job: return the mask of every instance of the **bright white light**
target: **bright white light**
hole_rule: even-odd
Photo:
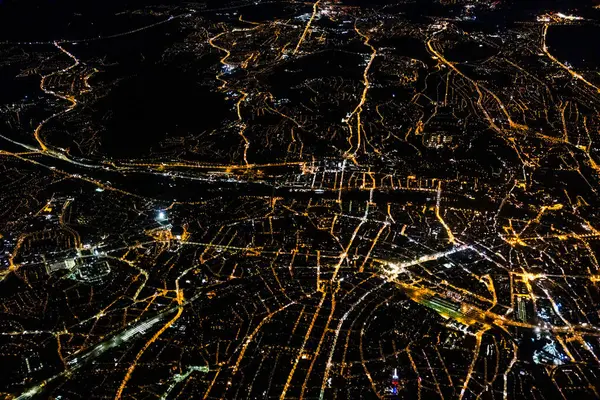
[[[164,220],[166,217],[166,213],[164,211],[160,211],[158,214],[158,219],[160,220]]]
[[[570,15],[566,15],[560,12],[556,14],[559,18],[569,20],[582,20],[583,18],[578,16]]]

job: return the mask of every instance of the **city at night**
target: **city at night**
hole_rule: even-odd
[[[130,0],[99,2],[68,0],[0,0],[0,400],[137,400],[238,399],[577,400],[600,399],[600,0]]]

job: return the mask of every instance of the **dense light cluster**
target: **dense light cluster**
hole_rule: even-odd
[[[600,391],[600,245],[600,61],[592,45],[579,53],[568,44],[598,35],[598,8],[556,9],[553,2],[438,0],[411,1],[319,0],[309,2],[208,0],[195,3],[148,5],[64,10],[64,25],[73,29],[13,33],[15,37],[0,37],[0,81],[11,82],[0,99],[0,364],[11,366],[0,378],[0,397],[73,399],[94,397],[116,399],[231,399],[238,398],[577,399],[598,398]]]

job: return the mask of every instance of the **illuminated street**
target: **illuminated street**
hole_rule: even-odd
[[[44,2],[0,1],[0,366],[0,399],[158,399],[298,399],[585,400],[600,397],[600,3],[559,0],[239,0],[85,2],[64,0]]]

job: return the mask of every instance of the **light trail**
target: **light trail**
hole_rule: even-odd
[[[322,307],[328,293],[323,292],[319,303],[314,313],[313,317],[304,337],[303,342],[293,363],[292,367],[280,396],[280,400],[284,400],[292,380],[298,364],[304,354],[304,350],[312,332],[315,323],[318,317]]]
[[[80,62],[76,57],[61,46],[58,42],[53,42],[54,46],[75,61],[73,62],[75,63],[61,70],[56,71],[50,74],[42,76],[42,79],[40,85],[40,89],[46,93],[67,101],[71,103],[67,109],[52,115],[41,122],[34,131],[34,136],[39,145],[42,152],[48,151],[47,147],[40,137],[40,132],[42,128],[46,123],[55,118],[71,111],[76,107],[78,103],[74,96],[63,95],[51,90],[46,89],[44,84],[47,79],[57,74],[65,73],[78,66]]]
[[[396,279],[399,274],[406,272],[406,269],[412,266],[423,264],[423,263],[436,260],[460,252],[473,249],[470,245],[462,245],[460,246],[456,246],[448,250],[427,255],[424,255],[416,259],[399,263],[395,263],[386,260],[374,259],[378,262],[388,267],[388,270],[384,270],[384,274],[391,280]]]
[[[491,91],[473,79],[469,77],[459,70],[454,63],[448,60],[438,51],[434,47],[432,43],[435,36],[448,29],[447,23],[438,31],[434,32],[430,39],[427,42],[427,46],[430,52],[441,62],[446,65],[463,78],[472,84],[478,94],[477,104],[483,113],[491,128],[498,132],[503,133],[504,131],[495,123],[494,118],[492,118],[483,104],[484,95],[481,89],[490,95],[498,105],[500,109],[507,119],[510,127],[519,130],[527,130],[526,126],[514,122],[511,117],[502,101]]]
[[[547,56],[547,57],[566,71],[574,78],[582,82],[588,86],[592,88],[598,93],[600,93],[600,88],[593,84],[587,80],[580,74],[573,70],[569,67],[554,57],[549,51],[546,42],[547,34],[550,24],[546,23],[544,26],[542,34],[542,42],[541,46],[543,51]]]
[[[372,52],[368,62],[363,72],[363,85],[364,87],[359,104],[356,107],[350,114],[346,120],[350,134],[348,138],[348,141],[350,145],[350,149],[345,154],[353,153],[349,157],[356,163],[355,156],[361,146],[361,136],[364,132],[364,127],[361,119],[362,115],[363,107],[366,102],[368,92],[370,85],[369,78],[369,72],[374,60],[378,54],[376,48],[369,43],[370,38],[359,30],[355,21],[354,29],[364,40],[364,45],[369,46]],[[350,121],[356,116],[356,134],[357,138],[356,143],[356,149],[352,151],[353,148],[352,137],[353,128]]]
[[[311,16],[307,23],[303,32],[294,50],[293,55],[297,54],[310,28],[312,23],[316,16],[318,11],[318,8],[321,2],[321,0],[317,0],[313,5],[313,11]]]
[[[459,396],[459,400],[462,400],[466,391],[468,387],[469,382],[471,379],[476,362],[479,356],[482,338],[484,331],[480,331],[475,335],[476,339],[476,347],[474,351],[474,356],[469,368],[467,375]]]
[[[333,342],[331,346],[327,362],[325,366],[325,371],[321,386],[319,398],[320,400],[324,400],[325,387],[331,370],[332,364],[333,355],[337,345],[337,343],[341,329],[345,321],[349,315],[357,306],[363,302],[366,297],[375,292],[388,283],[385,280],[384,282],[366,292],[354,303],[352,305],[341,318],[335,330]]]
[[[247,138],[244,133],[247,127],[247,125],[243,122],[243,118],[241,114],[241,105],[246,99],[248,95],[246,92],[240,91],[242,95],[236,105],[238,120],[239,120],[240,128],[239,134],[242,138],[244,142],[244,146],[243,159],[246,166],[250,165],[248,162],[247,155],[250,144],[249,140]]]
[[[447,224],[442,217],[440,213],[441,193],[441,181],[439,181],[438,185],[436,201],[435,213],[437,218],[444,228],[447,234],[449,242],[452,244],[455,243],[455,238],[450,228]]]
[[[151,344],[155,342],[170,326],[177,321],[183,312],[183,308],[182,306],[184,301],[183,294],[182,290],[176,289],[177,293],[176,300],[178,304],[176,315],[170,320],[146,342],[142,349],[138,352],[134,360],[128,369],[119,387],[115,396],[115,400],[119,400],[121,398],[122,394],[136,367],[139,360]]]
[[[263,326],[270,321],[273,316],[283,311],[289,307],[293,305],[298,303],[298,301],[293,301],[282,306],[278,309],[268,313],[259,323],[256,327],[251,334],[246,337],[241,347],[238,358],[233,366],[231,374],[231,378],[233,379],[238,371],[241,362],[249,345],[251,344],[254,338],[260,331]],[[204,394],[204,400],[208,397],[210,391],[210,387]],[[226,391],[229,389],[230,385],[228,385]]]

